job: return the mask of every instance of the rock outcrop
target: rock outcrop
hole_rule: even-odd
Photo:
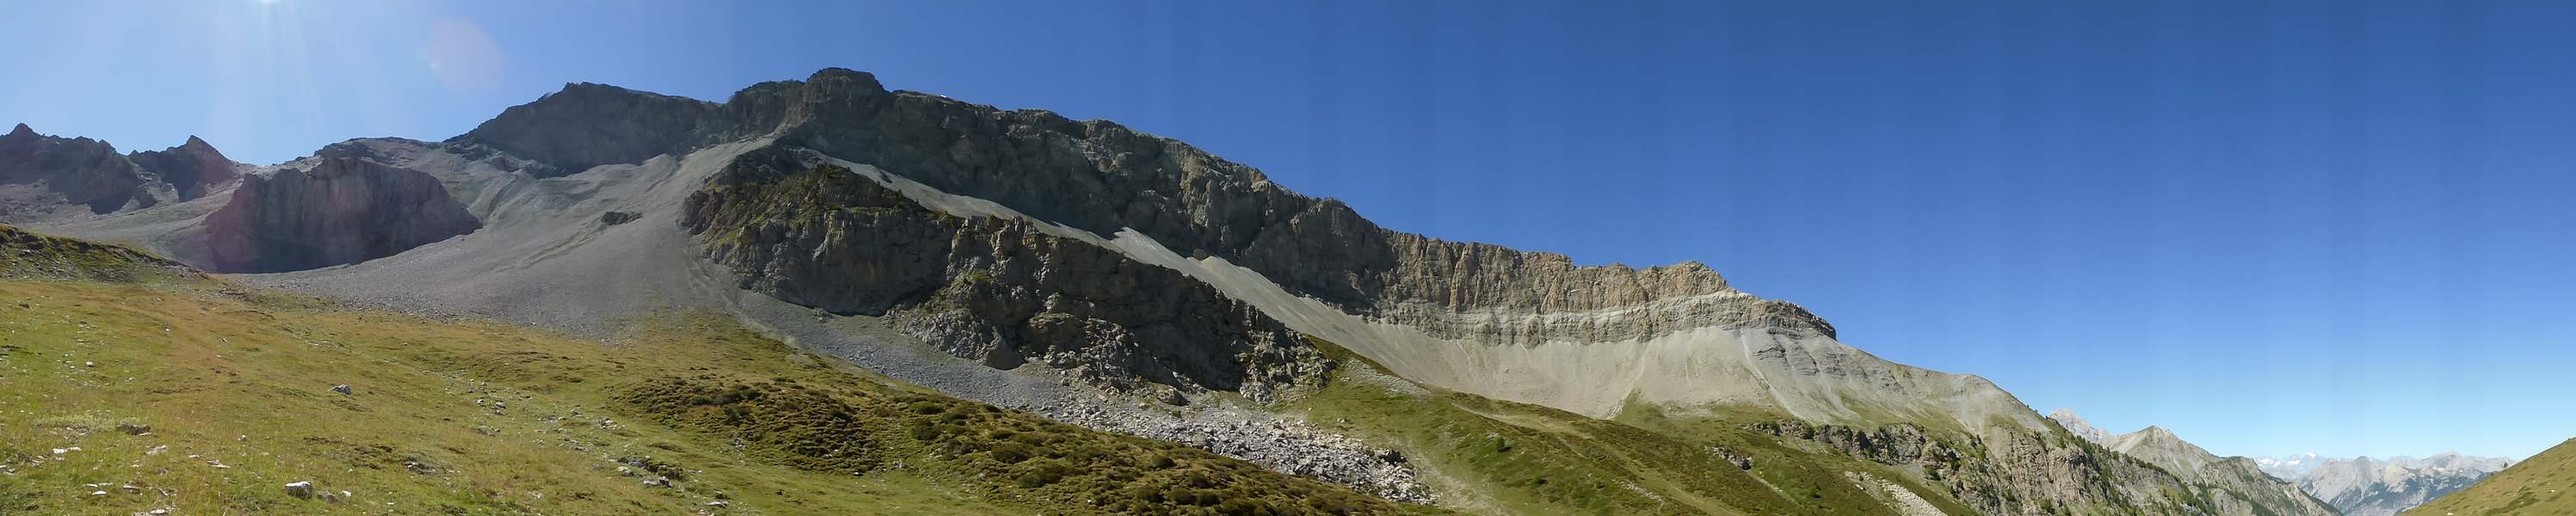
[[[1352,438],[1315,429],[1299,421],[1248,417],[1227,413],[1199,414],[1195,417],[1179,417],[1150,412],[1092,407],[1076,407],[1049,411],[1045,415],[1058,421],[1138,436],[1177,442],[1260,464],[1282,472],[1314,478],[1399,502],[1429,504],[1437,500],[1401,451],[1371,447]]]
[[[2170,496],[2190,489],[2183,483],[2143,462],[2098,448],[2072,443],[2043,432],[2015,432],[1993,440],[1949,441],[1912,425],[1897,424],[1871,429],[1788,420],[1753,424],[1751,429],[1779,437],[1813,442],[1862,460],[1921,471],[1925,480],[1946,486],[1954,498],[1987,514],[2046,514],[2063,510],[2081,514],[2102,511],[2143,511],[2149,514],[2214,514],[2190,499]]]
[[[1157,398],[1180,402],[1176,394],[1206,390],[1233,391],[1264,402],[1283,390],[1311,384],[1329,365],[1316,350],[1274,320],[1178,272],[1132,260],[1112,250],[1036,230],[1026,221],[988,217],[959,217],[930,210],[872,179],[841,167],[804,165],[785,149],[770,149],[746,155],[689,200],[683,223],[704,243],[708,259],[733,267],[745,287],[791,302],[834,312],[894,316],[906,332],[958,356],[1007,370],[1033,361],[1121,391],[1152,388],[1168,391]]]
[[[279,170],[269,176],[246,175],[225,206],[208,215],[204,224],[206,257],[200,265],[221,272],[278,272],[363,262],[477,230],[481,224],[449,195],[438,179],[424,173],[354,158],[320,158],[308,168]]]

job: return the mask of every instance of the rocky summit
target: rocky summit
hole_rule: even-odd
[[[1984,378],[1896,364],[1847,343],[1827,319],[1791,302],[1742,291],[1705,264],[1581,266],[1565,255],[1391,231],[1338,201],[1299,194],[1250,166],[1119,124],[891,89],[870,73],[828,68],[801,79],[754,84],[716,102],[586,83],[568,85],[443,141],[355,138],[278,165],[236,165],[199,139],[165,150],[118,155],[105,142],[38,135],[22,125],[0,143],[0,219],[47,233],[132,245],[257,289],[424,317],[473,320],[610,344],[601,350],[450,350],[430,342],[431,371],[472,370],[516,386],[478,400],[470,414],[508,416],[535,402],[591,452],[645,434],[683,455],[730,446],[740,454],[686,456],[716,474],[624,452],[607,458],[618,484],[570,493],[672,492],[701,510],[801,512],[784,494],[811,490],[742,471],[778,468],[912,487],[950,482],[1006,511],[1091,513],[1920,514],[2332,514],[2334,510],[2240,458],[2218,458],[2157,428],[2112,438],[2063,410],[2045,418]],[[789,348],[721,347],[690,351],[688,364],[622,353],[643,327],[701,316]],[[466,458],[438,452],[304,438],[411,471],[448,472]],[[363,377],[309,382],[357,389],[292,398],[325,406],[379,396]],[[531,435],[521,421],[479,417],[462,429],[481,436]],[[512,367],[541,363],[599,374],[557,378]],[[297,352],[338,349],[327,333],[310,333]],[[396,335],[363,349],[406,354]],[[724,349],[760,349],[752,358],[701,355]],[[627,363],[656,377],[609,375]],[[621,434],[611,419],[654,426]],[[310,498],[337,493],[325,478]]]

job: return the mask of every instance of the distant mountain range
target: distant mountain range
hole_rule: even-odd
[[[2397,514],[2467,487],[2513,465],[2512,459],[2464,456],[2456,453],[2446,453],[2423,458],[2399,457],[2382,460],[2369,457],[2337,458],[2306,454],[2257,459],[2266,472],[2297,484],[2304,490],[2351,516],[2383,516]]]
[[[2242,457],[2219,457],[2163,428],[2152,426],[2133,432],[2114,436],[2093,426],[2069,409],[2059,408],[2047,416],[2073,435],[2121,454],[2148,462],[2189,482],[2195,497],[2211,501],[2221,513],[2290,514],[2335,514],[2324,502],[2304,493],[2291,484],[2262,473],[2253,460]]]
[[[2239,482],[2269,488],[2274,484],[2242,478],[2258,475],[2293,487],[2349,516],[2391,516],[2471,485],[2513,463],[2510,459],[2466,456],[2448,452],[2424,458],[2402,457],[2388,459],[2324,457],[2313,453],[2254,458],[2235,457],[2214,461],[2216,457],[2156,426],[2116,436],[2098,429],[2069,409],[2059,408],[2048,416],[2071,434],[2163,466],[2179,474],[2218,464]]]

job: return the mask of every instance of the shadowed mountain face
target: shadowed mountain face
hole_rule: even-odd
[[[184,144],[159,151],[141,151],[121,155],[107,142],[83,138],[66,138],[39,134],[23,123],[0,137],[0,221],[41,221],[148,208],[167,203],[198,198],[228,185],[254,167],[231,161],[209,143],[192,135]]]
[[[157,176],[117,153],[109,143],[85,138],[64,138],[38,134],[22,123],[5,135],[0,135],[0,198],[8,205],[0,208],[0,215],[11,221],[51,218],[67,213],[55,208],[61,205],[77,206],[93,214],[104,214],[124,209],[150,207],[177,196]]]
[[[242,278],[329,295],[583,331],[672,309],[718,311],[889,375],[1002,405],[1033,408],[1092,426],[1189,442],[1280,469],[1413,501],[1439,499],[1496,512],[1778,512],[1778,508],[1849,508],[1870,514],[1992,513],[2315,514],[2296,498],[2218,493],[2251,490],[2233,465],[2192,448],[2143,446],[2135,458],[2068,434],[1984,379],[1899,365],[1840,342],[1831,324],[1796,305],[1737,291],[1707,266],[1576,266],[1567,256],[1446,240],[1382,229],[1342,203],[1295,194],[1249,167],[1118,125],[887,89],[867,73],[830,68],[801,81],[762,82],[717,103],[576,83],[445,141],[353,140],[208,190],[205,197],[58,226],[67,232],[131,236],[167,254],[218,270],[274,273]],[[1353,415],[1311,422],[1289,407],[1311,397],[1365,400],[1319,408]],[[1678,479],[1639,464],[1727,464]],[[146,161],[186,162],[193,143]],[[1434,429],[1384,422],[1437,416]],[[1527,474],[1556,470],[1555,488]]]
[[[214,188],[231,182],[246,172],[247,166],[230,160],[213,146],[192,135],[183,145],[159,151],[139,151],[127,155],[128,159],[172,187],[182,200],[202,197]]]
[[[994,218],[961,218],[931,210],[873,179],[830,165],[805,167],[774,146],[740,157],[706,188],[691,195],[682,223],[703,239],[708,259],[731,266],[746,287],[795,303],[837,312],[903,315],[909,332],[953,354],[1007,370],[1035,360],[1122,391],[1145,387],[1239,392],[1266,403],[1279,390],[1312,384],[1325,369],[1317,352],[1276,321],[1176,271],[1136,261],[1109,249],[1039,231],[1026,221]]]

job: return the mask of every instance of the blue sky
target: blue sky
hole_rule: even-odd
[[[1393,229],[1568,253],[1583,263],[1707,261],[1749,292],[1796,301],[1835,321],[1846,341],[1900,362],[1989,377],[2042,411],[2066,405],[2115,432],[2161,424],[2221,454],[2421,455],[2448,450],[2522,457],[2576,434],[2576,178],[2575,94],[2575,5],[2564,3],[1953,2],[1543,3],[1450,2],[1001,4],[995,3],[335,2],[331,1],[17,2],[0,28],[0,124],[21,120],[46,133],[100,137],[129,150],[166,147],[199,134],[240,160],[274,164],[350,136],[445,137],[575,80],[718,100],[755,81],[799,78],[828,65],[876,72],[887,84],[1011,108],[1039,107],[1185,139],[1309,194],[1339,197]]]

